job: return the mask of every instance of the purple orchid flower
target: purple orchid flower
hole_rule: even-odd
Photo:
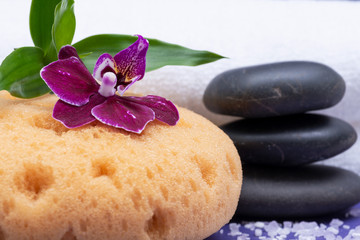
[[[105,124],[120,128],[130,132],[141,133],[147,124],[155,119],[163,122],[171,126],[176,125],[179,119],[179,114],[177,109],[173,103],[159,96],[150,95],[142,97],[130,96],[122,96],[125,91],[133,84],[143,78],[145,73],[146,58],[149,42],[138,34],[138,40],[130,46],[116,54],[114,57],[106,53],[101,55],[95,65],[93,75],[89,72],[79,57],[75,48],[69,45],[62,47],[59,52],[59,60],[51,63],[43,68],[40,74],[43,79],[51,90],[60,98],[54,106],[53,117],[64,124],[67,128],[76,128],[97,120]]]

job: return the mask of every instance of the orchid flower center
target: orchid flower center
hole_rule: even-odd
[[[99,91],[98,89],[99,94],[105,97],[107,97],[114,96],[116,91],[115,87],[117,82],[117,78],[115,74],[112,72],[106,72],[103,76],[102,80],[102,84],[100,86]]]

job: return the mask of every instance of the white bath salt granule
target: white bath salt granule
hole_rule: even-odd
[[[317,228],[313,230],[313,232],[310,231],[310,235],[311,234],[316,237],[319,237],[323,236],[326,231],[326,230],[319,228]]]
[[[229,231],[228,235],[233,236],[243,235],[242,234],[242,233],[239,229],[241,226],[241,224],[234,223],[230,223],[229,225],[230,233]]]
[[[299,235],[298,238],[300,240],[316,240],[316,237],[310,234],[308,235]]]
[[[291,232],[291,228],[288,228],[284,226],[284,227],[279,230],[278,233],[280,236],[284,236],[285,237]]]
[[[256,222],[255,222],[254,226],[257,228],[264,228],[265,224],[266,223],[258,221]]]
[[[330,232],[325,232],[323,236],[325,239],[326,240],[336,240],[336,238],[334,234]]]
[[[278,222],[274,221],[271,221],[269,224],[264,226],[264,229],[270,237],[273,237],[277,235],[279,230],[281,229],[281,228]]]
[[[298,223],[294,223],[292,228],[292,232],[297,233],[303,229],[304,228],[302,224],[302,222]]]
[[[340,232],[339,231],[337,227],[333,227],[331,226],[327,228],[327,231],[332,233],[336,235]]]
[[[313,236],[304,236],[300,235],[299,238],[299,240],[315,240],[317,239]]]
[[[288,221],[284,221],[283,223],[283,227],[286,228],[291,229],[293,224],[292,222]]]
[[[282,235],[279,235],[275,237],[277,240],[284,240],[287,238]]]
[[[353,228],[354,232],[352,232],[358,234],[356,235],[357,237],[360,233],[360,225],[358,226],[354,229]]]
[[[225,233],[224,232],[224,230],[222,229],[218,232],[221,234]]]
[[[256,230],[255,228],[255,234],[254,232],[255,236],[258,236],[256,237],[262,236],[262,230],[257,228]]]
[[[351,228],[350,227],[349,225],[342,225],[342,228],[347,229],[347,230]]]
[[[279,235],[284,239],[288,238],[287,237],[287,235]]]
[[[252,231],[256,230],[255,229],[255,225],[252,223],[247,223],[247,225],[246,223],[244,227],[251,230]]]
[[[333,227],[337,228],[343,225],[344,222],[340,220],[335,218],[334,220],[333,218],[329,225]]]
[[[360,230],[358,231],[356,231],[356,228],[355,231],[350,235],[353,237],[359,237],[360,239]]]
[[[320,229],[321,229],[325,230],[327,227],[325,224],[321,223],[320,225]]]
[[[238,235],[237,240],[251,240],[249,236],[243,235],[239,236]]]
[[[303,221],[299,223],[295,223],[293,226],[292,232],[295,232],[295,236],[312,236],[319,228],[318,224],[315,222],[305,222]]]

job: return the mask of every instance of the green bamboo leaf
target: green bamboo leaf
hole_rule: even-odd
[[[43,50],[37,47],[23,47],[17,49],[5,58],[0,67],[0,90],[7,90],[14,96],[22,98],[30,98],[39,96],[44,94],[50,91],[46,84],[40,77],[40,72],[41,68],[45,65],[43,56],[44,56]]]
[[[225,57],[223,57],[211,52],[194,50],[177,45],[168,43],[154,39],[147,38],[149,41],[149,49],[147,55],[147,62],[146,71],[151,71],[167,65],[178,65],[195,66],[215,61]],[[119,51],[126,48],[136,41],[137,37],[128,35],[102,34],[104,35],[93,35],[78,42],[73,45],[81,56],[92,52],[93,53],[82,59],[89,70],[92,71],[95,64],[99,56],[104,53],[108,53],[114,56]]]
[[[61,47],[68,44],[71,44],[75,32],[76,22],[74,11],[74,0],[63,0],[56,6],[54,18],[54,23],[52,29],[52,38],[54,46],[57,52],[58,52]]]
[[[31,36],[35,46],[42,48],[46,53],[52,41],[51,31],[54,20],[54,13],[56,5],[62,0],[32,0],[31,6],[29,23]]]

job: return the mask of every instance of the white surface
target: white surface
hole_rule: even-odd
[[[330,115],[344,119],[360,130],[360,113],[358,105],[360,98],[360,31],[360,3],[344,1],[300,1],[218,0],[185,0],[179,1],[161,0],[149,1],[145,0],[129,1],[104,0],[100,1],[90,0],[77,0],[75,6],[77,26],[74,42],[91,35],[105,33],[141,34],[146,37],[156,38],[196,49],[213,51],[229,58],[213,63],[197,67],[168,67],[149,73],[133,90],[147,94],[157,94],[171,99],[177,104],[191,109],[205,116],[218,124],[226,122],[233,118],[215,115],[207,111],[202,103],[202,96],[208,82],[219,73],[232,68],[288,60],[304,60],[321,62],[333,68],[343,76],[347,84],[346,95],[341,103],[325,112]],[[0,9],[1,34],[0,62],[16,47],[31,46],[32,42],[28,29],[28,17],[31,0],[0,0]],[[340,166],[360,173],[360,143],[356,143],[350,150],[322,163]]]

